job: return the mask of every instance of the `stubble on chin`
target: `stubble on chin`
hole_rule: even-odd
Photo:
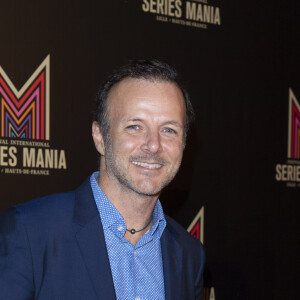
[[[156,196],[158,197],[163,188],[167,186],[173,179],[177,173],[181,163],[181,159],[175,166],[171,166],[170,162],[160,157],[158,154],[154,153],[130,156],[127,162],[125,158],[123,159],[114,154],[111,143],[108,141],[105,146],[106,150],[104,160],[105,158],[105,166],[107,177],[111,180],[116,180],[121,188],[125,192],[134,192],[142,196]],[[138,184],[136,180],[132,177],[129,169],[133,161],[149,162],[154,163],[158,163],[162,165],[162,168],[172,168],[172,170],[168,170],[161,182],[155,184],[155,179],[151,179],[151,177],[145,179],[145,182]],[[149,181],[147,184],[147,179]]]

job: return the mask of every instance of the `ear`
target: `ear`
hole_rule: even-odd
[[[97,150],[100,154],[104,156],[105,154],[105,149],[103,137],[100,131],[100,128],[98,122],[94,121],[92,125],[92,134],[95,146]]]

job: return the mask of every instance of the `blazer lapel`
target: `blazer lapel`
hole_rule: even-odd
[[[163,264],[164,276],[165,292],[166,300],[172,300],[181,299],[182,289],[182,278],[181,280],[182,274],[182,249],[181,245],[177,242],[176,238],[177,234],[167,222],[167,226],[161,238],[161,243]]]
[[[75,202],[73,219],[76,233],[76,238],[85,264],[90,278],[93,283],[95,290],[98,299],[116,299],[113,281],[105,241],[103,229],[99,214],[95,203],[89,180],[87,180],[75,193]]]

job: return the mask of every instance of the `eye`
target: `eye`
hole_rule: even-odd
[[[165,128],[164,131],[166,133],[171,133],[169,134],[176,133],[176,131],[171,128]]]
[[[128,128],[126,129],[132,130],[136,130],[140,129],[140,126],[138,125],[131,125],[125,128]]]

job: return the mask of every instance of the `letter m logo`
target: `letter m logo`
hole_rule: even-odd
[[[293,159],[300,159],[300,106],[291,88],[289,90],[289,114],[288,135],[288,158]]]
[[[204,243],[204,205],[199,211],[194,219],[190,225],[187,230],[189,232],[199,240],[200,240],[203,245]]]
[[[40,140],[50,140],[50,56],[48,55],[38,68],[27,81],[21,89],[17,90],[0,65],[0,138],[20,138]]]

